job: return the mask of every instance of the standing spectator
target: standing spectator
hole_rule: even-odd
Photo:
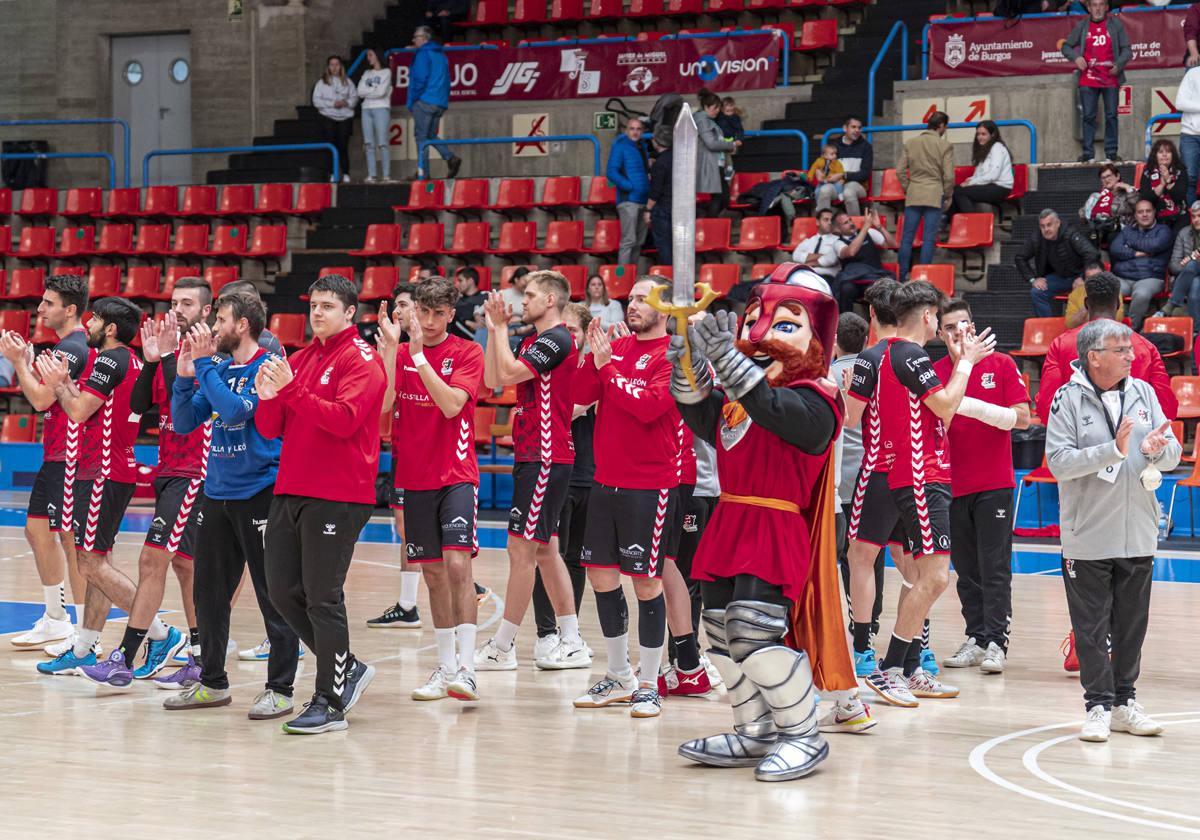
[[[349,139],[352,133],[354,111],[358,98],[354,84],[347,78],[342,60],[338,55],[328,57],[326,71],[314,87],[311,98],[313,106],[318,110],[321,135],[324,141],[334,145],[338,153],[342,173],[342,181],[348,183],[350,179]]]
[[[390,182],[390,150],[388,132],[390,117],[392,86],[390,69],[384,67],[375,49],[369,49],[365,55],[369,69],[365,71],[357,86],[357,93],[362,102],[362,117],[364,142],[368,172],[367,183],[376,182],[376,157],[378,153],[383,182]]]
[[[842,201],[846,177],[844,168],[838,158],[838,150],[836,144],[830,143],[824,146],[820,156],[814,161],[807,174],[808,180],[815,192],[818,210],[831,208],[833,203]]]
[[[1132,295],[1129,312],[1134,329],[1139,330],[1149,310],[1151,299],[1162,291],[1173,240],[1171,228],[1156,221],[1154,203],[1144,198],[1138,201],[1135,210],[1135,226],[1125,228],[1117,235],[1109,249],[1113,273],[1121,279],[1122,295]]]
[[[440,121],[448,107],[450,91],[450,75],[449,64],[441,44],[433,40],[432,30],[427,26],[420,26],[415,29],[412,43],[417,50],[410,67],[406,107],[413,116],[413,135],[419,151],[421,141],[434,141],[438,138]],[[432,146],[448,164],[447,178],[456,178],[463,162],[445,143],[437,142]],[[417,180],[423,180],[428,174],[421,169],[421,161],[427,159],[419,155],[418,159]]]
[[[1155,142],[1147,159],[1139,185],[1140,197],[1153,203],[1157,220],[1176,231],[1186,225],[1187,219],[1185,211],[1189,201],[1188,183],[1190,177],[1173,142],[1164,138]]]
[[[614,300],[610,300],[608,292],[603,280],[599,275],[592,275],[587,283],[585,303],[589,311],[590,319],[600,319],[601,323],[605,330],[614,325],[624,322],[625,315],[621,303]]]
[[[1124,85],[1126,80],[1124,68],[1132,58],[1130,41],[1122,22],[1108,14],[1109,0],[1088,0],[1089,19],[1080,21],[1065,40],[1061,49],[1063,55],[1074,62],[1078,69],[1079,93],[1082,115],[1082,151],[1078,162],[1088,162],[1094,159],[1095,134],[1099,100],[1103,97],[1105,116],[1104,142],[1106,157],[1112,162],[1121,162],[1118,152],[1118,124],[1117,103],[1119,86]]]
[[[833,224],[835,216],[833,209],[826,208],[816,212],[817,232],[798,244],[792,256],[793,261],[808,266],[827,280],[833,289],[835,279],[842,269],[841,259],[839,255],[844,246],[843,242],[835,233]]]
[[[1039,232],[1032,235],[1022,245],[1015,258],[1015,265],[1022,278],[1031,284],[1033,317],[1052,317],[1051,302],[1056,295],[1070,291],[1081,276],[1085,263],[1099,260],[1099,252],[1080,231],[1071,228],[1064,230],[1059,215],[1048,207],[1039,213]]]
[[[1192,73],[1196,66],[1189,56],[1188,63],[1189,70],[1183,76],[1175,98],[1175,107],[1181,114],[1181,132],[1180,151],[1184,167],[1187,172],[1186,202],[1191,202],[1197,198],[1197,178],[1200,173],[1200,73]],[[1200,29],[1200,7],[1194,6],[1188,10],[1187,21],[1196,20]],[[1194,41],[1189,41],[1189,52],[1195,49]]]
[[[1194,327],[1200,324],[1200,201],[1194,201],[1189,210],[1189,225],[1181,230],[1176,236],[1168,269],[1172,279],[1171,285],[1172,291],[1165,311],[1155,312],[1154,317],[1161,317],[1166,314],[1174,314],[1173,310],[1186,306],[1188,315],[1192,317]]]
[[[953,148],[944,136],[949,120],[945,112],[935,111],[928,120],[926,130],[905,144],[897,166],[898,175],[906,195],[903,234],[899,250],[900,282],[906,281],[912,262],[912,249],[919,222],[924,222],[924,231],[919,263],[927,264],[932,260],[936,236],[940,223],[942,210],[947,207],[954,187],[954,175]]]
[[[670,146],[671,138],[669,134],[656,132],[652,144],[657,154],[650,170],[650,184],[646,207],[646,215],[660,264],[671,265],[673,261],[673,243],[671,227],[672,179],[673,156]]]
[[[1160,510],[1154,492],[1161,482],[1161,472],[1175,469],[1183,451],[1150,385],[1130,375],[1134,353],[1130,328],[1113,321],[1100,319],[1082,328],[1077,339],[1080,366],[1055,396],[1047,426],[1046,459],[1059,485],[1062,526],[1062,576],[1074,635],[1087,716],[1079,736],[1083,741],[1104,742],[1112,730],[1137,735],[1157,735],[1163,730],[1135,700],[1135,684],[1140,672],[1141,649],[1147,627]]]
[[[853,219],[845,212],[838,213],[834,219],[834,227],[842,244],[838,256],[842,263],[842,269],[837,276],[835,294],[839,302],[839,310],[843,312],[850,311],[869,286],[880,279],[893,277],[892,273],[882,266],[882,249],[896,249],[896,242],[886,230],[877,212],[870,208],[863,220],[861,229],[857,228]]]
[[[437,27],[440,39],[444,43],[453,39],[454,31],[454,23],[466,20],[470,10],[470,0],[426,0],[425,20],[428,25]]]
[[[699,141],[697,152],[697,191],[712,196],[704,212],[707,217],[718,217],[727,205],[729,196],[728,183],[723,176],[725,152],[732,152],[741,146],[741,141],[726,139],[715,121],[721,107],[721,99],[705,89],[699,96],[701,108],[695,115]]]
[[[1119,169],[1113,163],[1101,164],[1099,172],[1100,190],[1091,194],[1080,212],[1080,216],[1089,231],[1089,237],[1098,248],[1107,248],[1122,226],[1133,223],[1133,210],[1138,194],[1132,186],[1121,181]]]
[[[617,211],[621,232],[618,260],[621,265],[635,264],[646,235],[646,222],[644,214],[650,187],[648,158],[643,141],[644,125],[640,119],[632,118],[627,123],[625,133],[614,141],[606,169],[606,178],[617,188]]]
[[[977,125],[975,139],[972,145],[972,160],[975,170],[967,180],[953,189],[951,205],[946,214],[948,218],[959,212],[975,212],[977,203],[999,205],[1013,189],[1014,182],[1012,158],[1006,145],[1001,138],[999,128],[993,120],[984,120]]]
[[[459,270],[455,275],[454,284],[458,293],[458,298],[454,308],[454,316],[449,328],[451,334],[469,341],[475,340],[478,332],[485,332],[482,310],[487,296],[478,290],[478,272],[473,268],[467,267]]]
[[[842,135],[837,144],[838,158],[842,165],[845,175],[844,188],[842,194],[843,205],[847,212],[854,216],[861,215],[862,202],[869,196],[867,186],[871,180],[873,168],[873,148],[864,135],[862,120],[853,114],[844,118]],[[816,207],[819,211],[824,206],[818,194]]]

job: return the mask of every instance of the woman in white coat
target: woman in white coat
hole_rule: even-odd
[[[998,205],[1011,193],[1014,183],[1012,158],[1005,144],[1001,139],[999,129],[993,120],[984,120],[977,125],[975,139],[972,146],[972,162],[975,167],[973,174],[965,181],[954,188],[952,204],[945,214],[947,220],[955,214],[962,212],[975,212],[977,203]]]

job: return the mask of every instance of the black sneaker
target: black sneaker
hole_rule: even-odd
[[[304,711],[297,717],[281,726],[284,733],[291,734],[320,734],[325,732],[345,730],[349,727],[342,711],[331,706],[326,698],[319,693],[315,693],[311,701],[305,705]]]
[[[416,606],[406,610],[398,603],[388,608],[381,616],[368,620],[366,623],[369,628],[384,629],[390,628],[409,629],[418,629],[422,626],[420,617]]]
[[[343,705],[343,712],[348,712],[356,704],[375,677],[376,671],[375,667],[356,659],[347,677],[343,696],[347,698]]]
[[[1108,161],[1114,164],[1120,164],[1125,162],[1123,157],[1117,154],[1109,156]]]
[[[456,178],[463,162],[461,157],[455,156],[448,161],[448,172],[447,176],[450,180]]]
[[[1085,153],[1080,155],[1077,159],[1077,163],[1090,163],[1094,161],[1094,156]]]

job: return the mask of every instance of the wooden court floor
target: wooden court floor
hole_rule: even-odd
[[[349,731],[314,737],[284,736],[277,722],[250,722],[244,715],[265,674],[265,664],[229,660],[234,706],[191,713],[168,713],[160,708],[165,693],[139,683],[123,692],[98,688],[75,677],[48,678],[34,673],[41,654],[18,652],[0,638],[0,739],[4,778],[0,837],[54,836],[327,838],[335,837],[744,837],[1039,838],[1153,837],[1200,833],[1200,805],[1195,794],[1200,742],[1200,701],[1185,657],[1200,604],[1200,586],[1157,582],[1138,696],[1169,727],[1163,737],[1149,739],[1115,734],[1107,745],[1082,744],[1073,737],[1082,716],[1080,685],[1062,672],[1058,644],[1068,626],[1059,578],[1032,574],[1016,577],[1013,642],[1008,673],[943,672],[963,692],[956,700],[926,701],[915,711],[872,705],[881,723],[868,735],[830,735],[831,756],[814,775],[783,784],[756,783],[750,771],[701,768],[675,755],[681,741],[727,728],[730,718],[723,697],[669,699],[657,720],[633,721],[625,708],[577,712],[570,701],[590,685],[583,671],[540,673],[531,665],[532,629],[517,638],[523,665],[518,672],[480,674],[481,702],[414,703],[407,695],[434,667],[433,631],[368,630],[363,622],[394,601],[399,588],[396,546],[360,544],[347,585],[353,649],[380,669],[376,681],[352,714]],[[0,528],[0,600],[40,602],[40,589],[19,528]],[[935,610],[932,638],[940,659],[958,647],[961,623],[952,586]],[[243,648],[259,642],[264,632],[252,598],[243,596],[233,616],[233,636]],[[485,549],[476,565],[476,579],[502,592],[507,566],[503,551]],[[116,561],[134,573],[140,534],[121,536]],[[581,617],[585,636],[597,650],[602,644],[590,592]],[[492,597],[480,608],[481,642],[499,620],[500,602]],[[303,659],[297,699],[312,693],[312,656]],[[178,591],[169,583],[165,607],[180,624]],[[107,651],[118,641],[124,625],[113,621],[102,638]],[[889,569],[887,604],[894,604],[897,579]]]

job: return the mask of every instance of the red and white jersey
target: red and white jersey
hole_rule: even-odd
[[[560,324],[535,335],[525,337],[516,356],[533,374],[533,378],[517,384],[517,401],[512,418],[515,461],[572,464],[574,460],[574,449],[571,431],[571,416],[574,403],[571,397],[571,381],[578,367],[578,356],[572,337],[564,325]]]
[[[136,483],[137,471],[134,449],[140,422],[140,415],[133,414],[130,405],[133,388],[143,364],[128,347],[121,345],[101,352],[96,356],[89,375],[80,390],[105,400],[86,422],[82,456],[77,478],[81,480],[107,479],[115,482]]]
[[[446,418],[431,398],[414,365],[407,343],[398,348],[392,434],[392,455],[396,466],[394,487],[409,490],[435,490],[464,482],[478,486],[479,474],[475,448],[475,409],[479,391],[483,383],[484,361],[483,351],[480,345],[449,334],[440,344],[422,350],[427,362],[444,382],[467,393],[467,399],[459,413],[454,418]]]
[[[697,459],[694,444],[694,434],[681,417],[678,428],[678,438],[680,446],[678,461],[679,485],[695,485],[697,481]]]
[[[875,472],[889,472],[894,455],[892,451],[883,449],[880,431],[879,398],[878,393],[879,373],[884,355],[887,349],[887,340],[882,340],[858,354],[854,362],[851,384],[846,396],[867,404],[861,419],[863,454],[862,472],[867,479]]]
[[[893,338],[888,340],[879,375],[879,404],[882,450],[892,452],[893,460],[888,475],[888,484],[892,489],[936,483],[951,483],[948,441],[945,424],[923,402],[943,387],[925,350],[919,345],[903,339]]]
[[[159,364],[153,383],[153,399],[159,410],[159,458],[157,475],[161,477],[176,477],[201,478],[204,473],[211,436],[211,420],[184,436],[175,432],[171,410],[171,393],[166,389],[163,368]]]
[[[43,412],[43,460],[48,462],[78,460],[81,439],[82,425],[70,420],[63,408],[55,401]],[[96,352],[88,346],[86,331],[79,327],[61,339],[51,351],[66,363],[71,381],[82,384],[90,372]]]

